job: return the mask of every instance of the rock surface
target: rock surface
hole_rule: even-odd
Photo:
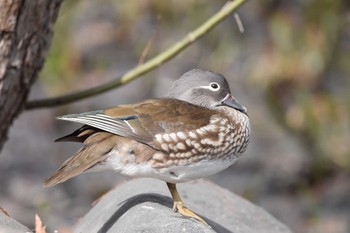
[[[93,232],[105,232],[132,233],[136,232],[151,233],[169,233],[173,232],[210,233],[214,232],[225,233],[254,233],[258,232],[263,233],[292,233],[289,229],[261,208],[234,194],[210,182],[202,180],[180,184],[178,186],[178,190],[183,200],[187,206],[205,219],[211,227],[210,228],[195,220],[191,219],[185,218],[178,213],[173,212],[171,199],[165,183],[157,180],[144,178],[142,179],[135,179],[119,186],[105,195],[79,222],[75,228],[74,233]]]
[[[0,212],[0,233],[31,233],[33,232],[23,225],[5,214],[1,211]]]

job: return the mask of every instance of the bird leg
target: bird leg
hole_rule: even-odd
[[[205,222],[205,220],[189,209],[185,206],[177,190],[176,185],[177,184],[169,183],[167,181],[167,185],[170,192],[172,196],[173,200],[173,208],[174,212],[178,212],[183,215],[190,218],[193,218],[203,223],[208,226],[209,226],[208,223]]]

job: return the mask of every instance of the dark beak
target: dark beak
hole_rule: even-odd
[[[230,94],[229,94],[221,101],[222,105],[228,106],[233,108],[245,114],[247,114],[247,110],[246,107],[243,106],[236,101],[234,97]]]

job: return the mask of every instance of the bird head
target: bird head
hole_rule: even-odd
[[[178,99],[197,105],[213,109],[220,106],[225,106],[230,107],[236,110],[246,114],[247,112],[246,108],[237,102],[237,101],[231,94],[229,85],[226,79],[223,75],[213,72],[206,70],[198,69],[194,69],[189,71],[182,75],[179,79],[175,81],[170,90],[168,97]]]

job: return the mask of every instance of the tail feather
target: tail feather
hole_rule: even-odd
[[[80,142],[82,143],[89,137],[93,134],[99,132],[103,131],[87,125],[85,125],[76,130],[72,133],[65,136],[59,138],[54,141],[56,142]]]
[[[103,161],[107,158],[109,152],[115,147],[116,143],[115,135],[105,132],[98,132],[91,135],[85,140],[84,145],[77,153],[63,163],[59,169],[50,177],[44,182],[44,187],[50,187],[63,182],[80,174],[88,170]]]

